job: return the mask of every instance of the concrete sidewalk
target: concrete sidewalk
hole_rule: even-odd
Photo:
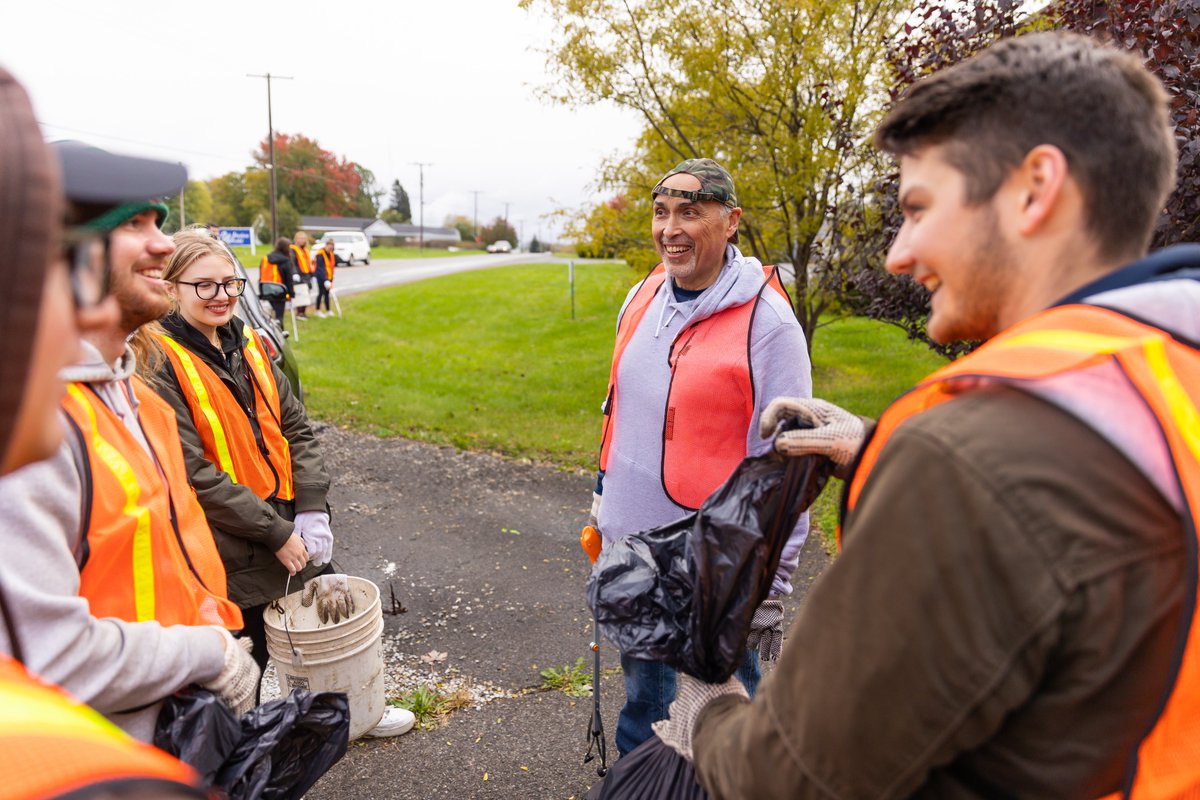
[[[457,692],[473,706],[452,713],[443,726],[390,739],[353,742],[347,755],[306,796],[312,800],[368,798],[580,798],[597,779],[594,764],[582,764],[592,700],[541,689],[540,669],[570,665],[583,655],[590,673],[591,618],[582,594],[589,567],[577,541],[590,504],[592,476],[401,440],[383,440],[326,427],[318,431],[334,478],[332,496],[336,568],[374,580],[382,589],[385,613],[390,609],[392,592],[405,612],[385,615],[385,655],[389,694],[405,692],[423,683],[440,684],[442,693]],[[600,685],[611,760],[616,754],[612,736],[624,692],[615,650],[605,643],[601,665],[610,671]],[[796,603],[828,561],[814,535],[806,546],[787,616],[793,618]]]

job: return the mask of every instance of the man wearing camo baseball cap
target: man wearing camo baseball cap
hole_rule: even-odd
[[[744,457],[765,452],[772,446],[756,434],[765,401],[791,388],[807,396],[812,389],[806,341],[774,267],[766,267],[737,248],[741,212],[731,175],[712,158],[693,158],[676,165],[653,188],[652,236],[662,262],[630,292],[620,315],[604,413],[606,417],[591,521],[607,543],[674,520],[700,505]],[[676,673],[666,665],[621,654],[627,698],[617,723],[616,744],[624,756],[652,735],[651,724],[664,718],[675,693]],[[791,592],[790,578],[809,527],[804,516],[786,544],[770,597],[757,611],[747,651],[737,676],[752,695],[760,677],[757,661],[778,657],[783,611],[779,596]]]

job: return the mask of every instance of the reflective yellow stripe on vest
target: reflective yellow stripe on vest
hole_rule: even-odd
[[[224,430],[189,351],[165,334],[162,338],[178,356],[199,403],[202,412],[212,431],[220,468],[227,474],[233,483],[238,483],[235,469]]]
[[[94,451],[117,479],[124,491],[126,498],[123,512],[137,521],[132,548],[132,568],[135,607],[137,622],[155,619],[155,600],[154,573],[149,510],[140,503],[141,490],[131,465],[112,444],[102,438],[97,431],[95,410],[78,386],[69,383],[67,392],[85,411],[88,417]]]
[[[998,348],[1037,347],[1058,349],[1068,351],[1113,354],[1125,349],[1140,348],[1163,396],[1172,418],[1176,424],[1183,440],[1194,458],[1200,461],[1200,413],[1187,394],[1167,358],[1164,340],[1157,336],[1133,337],[1114,336],[1071,330],[1048,330],[1019,334],[996,344]]]
[[[249,328],[244,328],[243,332],[247,344],[246,349],[250,355],[264,398],[275,408],[282,409],[273,373],[268,366],[255,338]],[[285,497],[293,496],[290,471],[280,475],[280,493]],[[282,449],[282,456],[285,464],[290,464],[290,445],[286,436],[281,435]],[[270,396],[265,395],[269,392]]]

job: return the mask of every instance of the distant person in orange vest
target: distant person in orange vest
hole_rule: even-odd
[[[313,287],[314,269],[308,247],[309,242],[307,232],[298,230],[293,237],[293,243],[290,248],[294,270],[294,283],[304,282],[312,292]],[[307,305],[297,308],[297,316],[301,319],[307,319]]]
[[[771,442],[758,436],[759,418],[768,400],[781,394],[806,395],[812,390],[805,338],[775,269],[743,254],[737,246],[740,212],[731,176],[716,161],[701,158],[681,162],[653,188],[652,235],[662,263],[629,292],[619,316],[607,398],[599,470],[591,515],[606,542],[670,522],[699,507],[745,457],[769,451]],[[622,756],[652,736],[651,724],[663,718],[674,695],[675,671],[665,664],[621,656],[627,699],[618,719],[616,742]],[[782,596],[792,591],[790,579],[808,530],[805,515],[785,546],[770,596],[755,614],[755,628],[737,676],[752,694],[760,678],[758,663],[778,657],[782,631]]]
[[[332,239],[326,239],[314,257],[316,282],[318,289],[318,294],[316,302],[317,316],[329,316],[330,308],[330,293],[332,289],[336,262],[334,250],[335,246]],[[322,299],[325,305],[325,312],[321,311]]]
[[[284,286],[284,294],[268,296],[268,300],[278,320],[283,323],[287,300],[292,299],[292,289],[295,276],[291,255],[291,240],[285,237],[281,237],[276,240],[273,250],[265,255],[259,265],[259,285],[266,283],[275,283]]]
[[[78,257],[89,254],[103,265],[99,287],[107,286],[118,307],[118,318],[85,331],[79,360],[59,373],[68,386],[61,405],[66,440],[51,458],[0,478],[0,508],[4,509],[5,560],[0,561],[0,578],[10,611],[0,641],[11,648],[13,635],[22,641],[26,667],[70,691],[138,738],[150,739],[162,699],[191,683],[210,687],[239,713],[252,707],[259,667],[229,633],[242,627],[240,610],[227,598],[224,569],[203,513],[189,486],[172,409],[133,375],[134,360],[125,340],[142,326],[165,312],[168,302],[161,270],[174,245],[159,229],[168,208],[155,198],[175,194],[187,178],[181,165],[116,155],[73,141],[51,146],[61,163]]]
[[[710,798],[921,797],[1200,797],[1200,620],[1197,616],[1197,529],[1200,525],[1200,246],[1184,245],[1145,255],[1176,173],[1176,149],[1165,91],[1136,57],[1074,34],[1053,32],[1006,39],[911,86],[875,131],[876,145],[900,160],[899,204],[905,218],[885,261],[888,271],[909,276],[932,292],[928,332],[935,341],[988,340],[980,349],[933,374],[886,410],[865,446],[862,420],[822,400],[784,399],[764,413],[764,433],[772,436],[776,420],[797,416],[817,426],[774,439],[784,454],[825,454],[849,474],[840,555],[809,593],[779,665],[751,703],[735,682],[712,686],[685,677],[659,737],[693,761]]]
[[[63,241],[61,185],[54,160],[43,140],[25,92],[7,72],[0,68],[0,234],[11,248],[10,283],[0,307],[0,342],[4,343],[4,358],[0,360],[0,476],[54,455],[64,439],[57,409],[65,388],[56,373],[76,358],[80,330],[104,329],[116,323],[117,306],[104,292],[103,238],[75,230]],[[17,800],[39,800],[67,796],[84,800],[103,797],[158,798],[204,798],[197,774],[177,760],[144,743],[133,740],[94,711],[23,669],[24,645],[36,646],[37,631],[16,632],[16,621],[23,609],[8,599],[5,576],[0,581],[0,625],[6,632],[0,654],[0,773],[5,777],[0,796]],[[5,545],[25,534],[2,519],[0,529]]]

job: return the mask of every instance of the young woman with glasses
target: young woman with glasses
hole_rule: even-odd
[[[268,603],[282,596],[290,578],[290,591],[298,591],[305,580],[329,572],[333,542],[326,499],[330,477],[302,404],[256,334],[234,312],[246,283],[236,268],[230,251],[201,227],[175,233],[176,248],[163,273],[174,308],[142,342],[138,368],[155,390],[175,408],[189,477],[212,530],[227,573],[229,597],[242,608],[255,659],[264,667],[268,659],[261,613]]]

